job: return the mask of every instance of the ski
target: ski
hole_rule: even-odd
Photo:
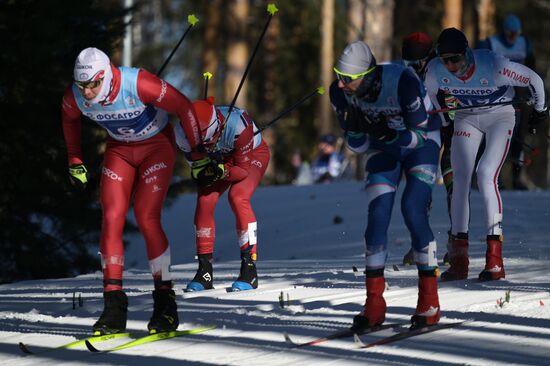
[[[113,339],[121,338],[126,337],[130,337],[130,333],[116,333],[114,334],[110,334],[98,336],[93,336],[68,343],[54,348],[51,348],[37,352],[35,352],[29,349],[25,343],[19,342],[19,349],[24,353],[28,355],[40,354],[53,351],[72,348],[84,345],[88,342],[91,344],[103,342]]]
[[[355,330],[351,328],[348,328],[336,331],[323,337],[318,338],[307,342],[301,343],[296,342],[291,339],[287,332],[284,333],[285,341],[293,347],[302,347],[310,345],[315,345],[326,341],[344,338],[351,337],[358,334],[361,335],[367,334],[379,331],[386,329],[394,328],[402,326],[402,324],[394,323],[390,323],[363,329],[361,330]]]
[[[416,336],[425,334],[444,329],[453,328],[462,325],[464,321],[449,323],[443,324],[439,324],[410,329],[408,329],[390,336],[368,344],[366,344],[356,335],[354,335],[354,339],[357,345],[361,348],[370,348],[376,346],[387,344],[406,339]]]
[[[188,335],[199,333],[217,328],[214,325],[206,327],[193,329],[181,330],[151,334],[135,339],[131,341],[109,349],[101,350],[95,348],[91,342],[85,341],[86,346],[90,352],[98,353],[103,352],[110,352],[124,349],[145,344],[154,342],[178,337]]]

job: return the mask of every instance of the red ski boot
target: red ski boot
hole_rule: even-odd
[[[383,275],[383,269],[372,271],[367,271],[366,278],[367,297],[362,312],[354,317],[352,328],[358,330],[372,327],[377,325],[381,325],[385,320],[386,307],[386,303],[383,297],[383,293],[385,288],[385,281]]]
[[[453,238],[452,245],[448,249],[450,268],[441,274],[441,281],[450,281],[467,279],[468,275],[469,258],[468,257],[468,233],[459,233]]]
[[[485,269],[480,273],[478,277],[480,281],[487,281],[498,280],[502,278],[505,278],[505,274],[502,256],[502,237],[498,235],[487,235],[487,241],[486,262]]]
[[[419,278],[418,287],[419,289],[417,306],[415,314],[411,319],[412,328],[434,325],[438,323],[440,318],[440,307],[438,297],[438,293],[436,269],[424,271],[419,269]]]

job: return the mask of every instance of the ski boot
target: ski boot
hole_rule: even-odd
[[[467,279],[468,275],[469,258],[468,257],[468,233],[458,233],[453,239],[451,246],[448,248],[450,268],[441,274],[441,281],[450,281]]]
[[[128,300],[126,294],[121,290],[103,292],[104,302],[104,309],[100,317],[93,326],[93,334],[94,336],[118,333],[124,332],[126,328],[127,316]]]
[[[176,301],[175,302],[176,296],[172,289],[164,289],[162,288],[153,290],[154,307],[153,314],[148,324],[148,329],[150,334],[154,334],[162,332],[168,332],[176,330],[179,324]]]
[[[501,236],[497,235],[488,235],[487,238],[486,263],[485,268],[479,275],[479,281],[487,281],[498,280],[502,278],[505,278],[505,274],[502,256],[502,240]]]
[[[238,278],[232,285],[232,291],[243,291],[247,290],[256,289],[258,286],[257,272],[255,262],[253,258],[256,254],[246,253],[241,253],[241,261],[240,274]]]
[[[354,317],[353,322],[352,329],[357,331],[375,326],[380,325],[385,321],[386,303],[383,294],[385,287],[385,282],[383,274],[384,269],[379,269],[375,270],[366,270],[366,288],[367,296],[362,312]]]
[[[438,291],[436,269],[430,270],[419,270],[419,278],[418,287],[419,289],[417,307],[415,313],[411,319],[411,329],[438,324],[440,317],[440,307],[438,297]]]
[[[414,256],[414,252],[412,248],[405,254],[405,255],[403,258],[403,262],[402,260],[403,265],[411,265],[415,264]]]
[[[212,253],[208,254],[198,254],[199,267],[192,281],[187,284],[185,291],[188,292],[208,290],[213,289],[213,267],[211,262],[212,258]]]

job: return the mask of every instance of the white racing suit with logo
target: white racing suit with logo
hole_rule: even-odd
[[[477,183],[485,204],[487,235],[501,235],[503,206],[497,183],[499,174],[510,146],[514,124],[514,109],[512,105],[498,105],[457,111],[454,120],[454,134],[452,139],[451,160],[454,181],[451,208],[452,234],[468,232],[470,214],[469,201],[470,186],[476,158],[481,141],[485,138],[486,146],[477,167]],[[474,70],[464,81],[448,71],[437,57],[428,64],[425,83],[429,95],[436,108],[441,108],[437,98],[438,93],[457,98],[458,106],[478,106],[487,104],[511,101],[514,97],[514,86],[529,87],[531,91],[535,109],[539,111],[544,110],[544,93],[542,80],[535,72],[525,66],[511,61],[488,50],[467,50],[473,54]]]

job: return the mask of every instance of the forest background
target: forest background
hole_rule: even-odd
[[[203,72],[214,74],[207,88],[218,104],[229,104],[233,98],[255,45],[268,18],[267,1],[253,0],[204,1],[174,0],[81,0],[69,3],[61,0],[0,0],[0,38],[3,42],[0,57],[0,172],[0,283],[28,279],[65,277],[97,269],[99,264],[95,254],[99,240],[101,209],[98,203],[98,181],[106,133],[89,120],[83,123],[83,152],[92,177],[90,187],[86,192],[75,192],[69,184],[66,156],[60,118],[61,97],[71,78],[75,58],[82,49],[91,46],[104,50],[116,65],[140,67],[157,72],[188,26],[188,16],[192,14],[199,18],[161,76],[193,100],[202,97],[204,85]],[[237,101],[237,106],[246,109],[260,127],[305,96],[321,86],[327,89],[334,77],[332,66],[347,42],[362,39],[370,45],[378,61],[388,61],[400,58],[401,38],[413,31],[425,31],[435,40],[442,29],[453,26],[463,30],[473,46],[480,40],[499,31],[502,17],[513,12],[523,21],[523,34],[533,42],[537,64],[536,70],[549,86],[550,80],[550,0],[318,0],[283,0],[275,3],[279,9],[271,21]],[[327,133],[340,133],[327,93],[314,97],[262,133],[273,153],[263,185],[291,184],[295,173],[290,157],[297,152],[305,161],[315,158],[318,136]],[[550,182],[548,128],[546,124],[537,136],[527,136],[524,142],[539,152],[533,155],[529,148],[525,157],[531,162],[525,170],[524,180],[530,189],[548,189]],[[167,204],[181,193],[194,190],[187,167],[181,154],[175,173]],[[359,179],[363,168],[360,161],[348,155]],[[502,176],[504,185],[510,180],[510,167],[505,165]],[[126,231],[137,231],[136,227],[128,223]]]

